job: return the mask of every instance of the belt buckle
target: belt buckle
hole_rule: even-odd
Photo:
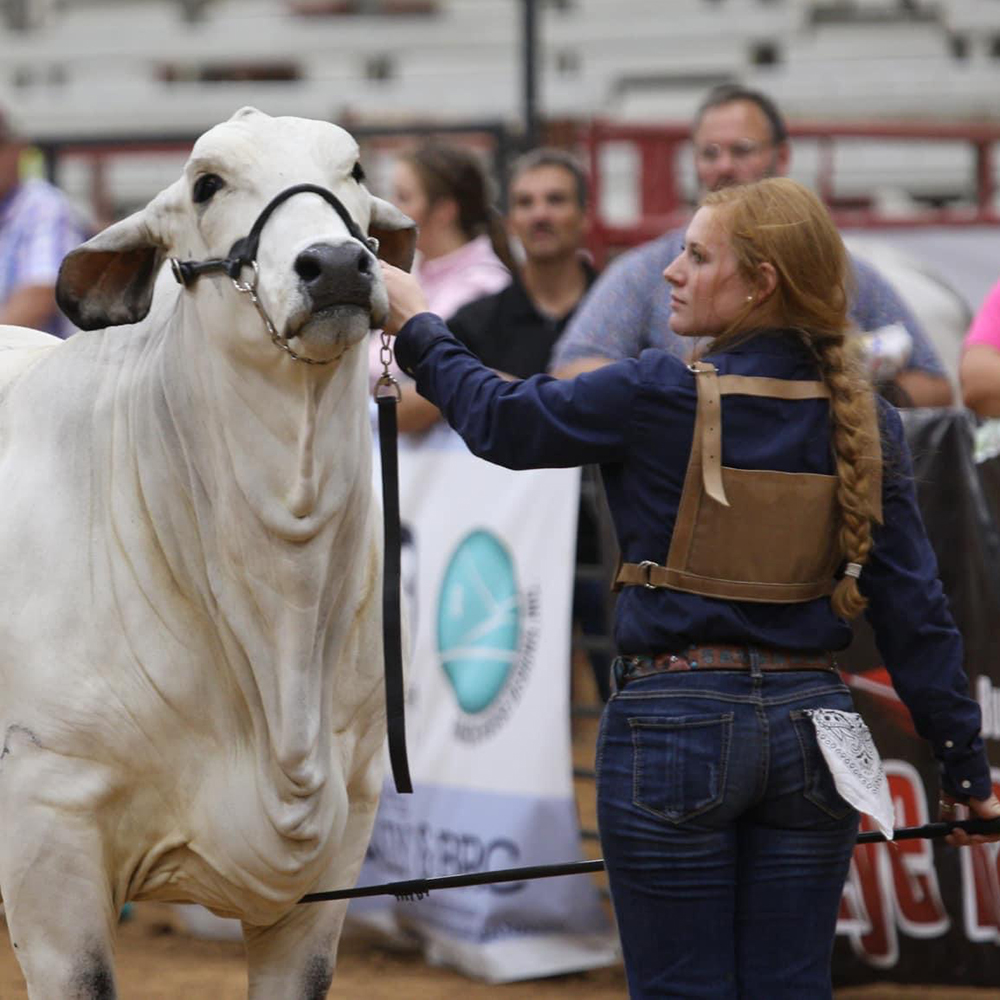
[[[653,568],[657,568],[658,564],[656,562],[649,560],[643,560],[638,564],[638,568],[645,571],[645,579],[641,584],[647,589],[658,589],[656,585],[650,582],[650,576]]]
[[[632,680],[645,674],[639,673],[642,659],[638,656],[616,656],[612,664],[612,673],[615,691],[620,691]]]

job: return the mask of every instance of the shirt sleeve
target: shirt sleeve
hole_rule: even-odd
[[[981,712],[977,702],[971,698],[963,663],[963,644],[938,577],[936,558],[927,537],[916,500],[911,462],[898,413],[881,402],[885,459],[883,494],[883,525],[874,525],[874,546],[860,577],[859,587],[870,603],[865,615],[873,626],[877,646],[897,692],[909,710],[920,735],[930,742],[941,767],[943,789],[958,798],[987,798],[992,792],[990,769],[980,734]]]
[[[648,323],[651,298],[647,267],[642,259],[633,252],[618,257],[600,276],[589,291],[554,348],[549,370],[554,370],[585,357],[601,357],[613,361],[638,357],[642,350],[649,345],[646,330]]]
[[[963,343],[963,349],[978,344],[987,345],[1000,352],[1000,281],[998,281],[990,291],[975,317]]]
[[[855,284],[855,295],[849,315],[862,332],[870,332],[886,326],[898,323],[905,327],[912,339],[913,349],[907,368],[946,378],[947,374],[939,356],[922,326],[891,284],[871,265],[852,256]]]
[[[61,192],[39,186],[28,190],[15,224],[20,231],[17,240],[17,264],[13,287],[40,285],[54,286],[63,257],[83,241],[85,234],[70,205]]]
[[[412,318],[400,331],[396,343],[400,366],[415,377],[418,391],[441,409],[448,421],[476,456],[511,469],[567,467],[623,459],[630,445],[633,404],[640,383],[636,361],[610,366],[571,380],[559,380],[540,374],[525,380],[508,381],[497,376],[452,336],[444,322],[434,314],[424,313]]]

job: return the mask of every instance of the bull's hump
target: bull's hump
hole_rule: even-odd
[[[46,333],[22,327],[10,326],[0,326],[0,392],[49,352],[63,343],[60,339]]]

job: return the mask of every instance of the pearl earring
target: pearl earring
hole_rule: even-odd
[[[752,303],[754,300],[754,295],[752,294],[748,294],[746,298],[747,303]]]

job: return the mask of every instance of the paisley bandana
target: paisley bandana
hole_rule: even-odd
[[[893,836],[894,809],[882,763],[868,728],[858,713],[826,709],[815,709],[804,712],[813,723],[820,749],[833,777],[838,793],[851,805],[872,817],[882,834],[890,841]]]

